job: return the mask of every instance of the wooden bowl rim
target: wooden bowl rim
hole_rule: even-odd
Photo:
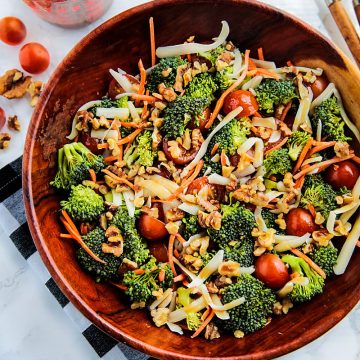
[[[51,255],[43,237],[38,223],[32,195],[32,157],[35,141],[33,135],[37,133],[47,102],[54,88],[60,80],[62,74],[73,57],[77,54],[78,50],[90,43],[100,32],[111,28],[118,23],[125,21],[133,15],[143,11],[177,3],[193,5],[193,0],[155,0],[150,2],[131,8],[111,18],[94,29],[75,45],[56,68],[47,83],[41,95],[30,122],[25,143],[22,170],[22,177],[23,197],[26,216],[31,234],[37,249],[51,275],[67,298],[95,325],[116,339],[125,341],[130,345],[153,356],[157,356],[182,360],[200,360],[213,359],[214,357],[204,357],[187,355],[155,347],[126,334],[98,315],[91,307],[87,305],[65,279]],[[216,3],[233,4],[245,4],[250,7],[261,8],[275,15],[279,13],[290,20],[293,25],[304,29],[335,50],[346,61],[346,65],[360,82],[360,71],[337,46],[310,25],[295,16],[277,8],[260,2],[256,0],[217,0]],[[280,356],[291,352],[313,341],[323,335],[344,318],[333,317],[325,326],[317,325],[317,334],[306,337],[300,337],[290,342],[268,350],[244,355],[216,358],[231,360],[245,360],[266,359]],[[360,299],[360,291],[343,304],[344,317],[350,312]],[[212,0],[197,0],[197,3],[208,3]]]

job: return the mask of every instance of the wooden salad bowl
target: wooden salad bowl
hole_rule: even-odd
[[[360,298],[360,272],[356,265],[360,262],[360,251],[355,253],[345,274],[328,280],[323,294],[304,304],[296,307],[285,316],[275,316],[269,325],[263,329],[242,339],[236,339],[231,335],[210,342],[201,337],[193,339],[170,332],[166,327],[156,328],[145,310],[131,310],[120,291],[106,283],[98,284],[80,268],[75,259],[75,247],[72,241],[58,237],[61,230],[58,214],[60,196],[49,184],[56,172],[57,149],[66,142],[65,136],[69,133],[73,116],[81,105],[105,95],[110,78],[108,68],[122,68],[131,74],[136,74],[138,58],[142,59],[146,68],[150,66],[150,51],[148,21],[150,16],[154,16],[157,46],[181,43],[191,35],[195,35],[198,42],[208,40],[219,34],[222,20],[227,20],[231,30],[229,38],[243,50],[250,49],[256,58],[257,48],[263,47],[266,58],[283,65],[290,59],[294,64],[323,68],[330,81],[334,82],[342,95],[349,116],[360,128],[360,72],[338,48],[311,27],[293,16],[253,0],[158,0],[136,7],[114,17],[94,30],[75,46],[57,68],[48,82],[33,115],[27,136],[23,165],[23,178],[24,198],[28,223],[37,248],[51,274],[63,292],[78,309],[98,327],[113,337],[155,357],[165,359],[268,359],[290,352],[314,340],[334,326],[356,305]]]

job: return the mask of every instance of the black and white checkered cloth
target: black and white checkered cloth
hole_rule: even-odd
[[[124,344],[119,342],[103,332],[95,326],[74,307],[61,291],[50,275],[34,245],[26,220],[22,196],[22,180],[21,175],[22,159],[21,157],[0,169],[0,216],[1,226],[18,250],[51,293],[56,299],[65,312],[74,322],[83,335],[99,356],[99,359],[112,360],[139,360],[152,359],[146,355]]]

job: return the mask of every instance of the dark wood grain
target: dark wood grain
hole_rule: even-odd
[[[191,340],[154,326],[145,311],[131,311],[118,290],[108,285],[94,283],[90,277],[81,270],[74,258],[74,248],[72,243],[59,237],[60,226],[57,219],[58,196],[48,184],[56,172],[55,164],[57,148],[65,142],[64,136],[69,132],[72,117],[79,106],[104,94],[109,80],[108,69],[120,67],[131,73],[137,73],[136,65],[140,56],[147,67],[150,60],[148,17],[153,16],[155,20],[157,45],[180,43],[190,35],[195,34],[197,41],[207,40],[219,34],[221,20],[228,20],[231,30],[231,39],[243,49],[248,48],[254,51],[260,46],[264,47],[265,56],[281,65],[290,59],[297,64],[323,67],[329,79],[335,82],[344,98],[350,117],[360,126],[360,75],[358,70],[344,55],[317,32],[297,19],[263,4],[248,0],[178,0],[162,0],[146,4],[118,15],[96,29],[83,39],[69,54],[58,67],[47,84],[32,119],[26,142],[23,166],[24,198],[28,222],[37,247],[52,276],[65,294],[81,312],[99,327],[114,337],[156,357],[167,359],[205,359],[209,358],[246,359],[267,359],[290,352],[317,338],[336,324],[353,308],[360,298],[360,272],[357,268],[360,258],[359,251],[355,254],[346,273],[327,282],[324,293],[309,303],[297,307],[286,316],[276,317],[265,329],[239,340],[227,335],[212,342],[199,338]]]

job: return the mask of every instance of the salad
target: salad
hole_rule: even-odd
[[[239,49],[228,39],[229,27],[225,20],[218,38],[206,44],[196,43],[193,35],[182,44],[156,48],[153,22],[150,18],[151,67],[147,69],[138,61],[139,75],[131,75],[120,69],[110,71],[113,79],[104,98],[85,103],[75,115],[68,143],[58,150],[58,169],[52,184],[62,195],[60,219],[67,231],[59,235],[64,242],[71,238],[77,243],[76,258],[81,267],[98,282],[110,282],[128,299],[130,309],[146,309],[157,327],[166,326],[173,332],[213,340],[228,332],[239,338],[269,325],[272,317],[286,313],[297,304],[309,301],[326,290],[326,279],[344,273],[357,246],[360,233],[360,216],[356,214],[360,204],[360,158],[355,155],[352,145],[360,139],[359,132],[346,115],[340,95],[334,84],[327,81],[322,69],[297,66],[290,61],[283,67],[265,59],[262,47],[255,54]]]

